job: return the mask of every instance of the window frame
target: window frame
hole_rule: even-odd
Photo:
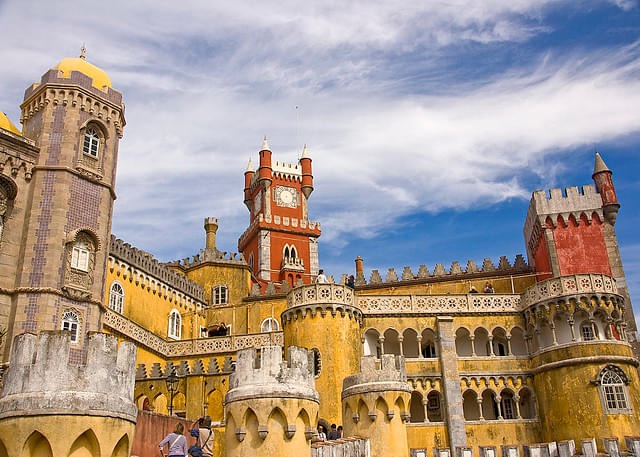
[[[124,310],[124,305],[125,293],[123,285],[118,281],[113,281],[110,287],[109,291],[109,301],[108,305],[110,309],[122,315]],[[114,292],[114,286],[118,286],[122,292]],[[113,306],[116,299],[119,305]]]
[[[61,330],[65,330],[70,332],[71,336],[71,343],[78,343],[79,337],[80,325],[80,321],[79,314],[72,310],[68,310],[63,312],[61,323]],[[64,327],[67,326],[67,328]]]
[[[595,332],[592,324],[590,323],[583,323],[580,327],[580,332],[581,340],[585,342],[588,341],[594,341],[597,339],[596,336],[596,332]],[[590,335],[585,335],[585,330],[590,331]]]
[[[173,308],[168,315],[168,329],[167,334],[168,338],[176,340],[180,340],[181,338],[182,322],[182,318],[179,311]]]
[[[84,132],[82,149],[83,153],[91,158],[98,159],[99,155],[100,147],[101,137],[97,128],[90,125],[86,128]]]
[[[279,332],[280,330],[280,324],[277,320],[277,319],[270,317],[268,317],[262,321],[260,329],[261,329],[261,333],[268,333]],[[273,324],[271,323],[275,323],[275,328],[274,330],[273,325],[270,326],[270,330],[265,330],[265,324]]]
[[[75,241],[72,247],[71,264],[71,268],[77,270],[85,272],[89,272],[89,262],[91,251],[87,243],[83,241]],[[85,255],[83,259],[81,255]]]
[[[603,413],[608,415],[621,414],[633,414],[633,409],[628,389],[629,379],[623,370],[614,365],[607,365],[600,371],[596,380],[591,382],[597,385]]]
[[[223,284],[219,284],[212,287],[211,298],[211,303],[214,305],[229,305],[229,289],[228,285]],[[224,291],[224,294],[221,292]]]

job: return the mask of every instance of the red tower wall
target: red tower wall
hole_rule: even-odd
[[[534,255],[535,268],[537,272],[541,272],[543,273],[537,276],[537,280],[540,281],[551,278],[552,277],[551,270],[551,266],[549,258],[547,248],[547,244],[544,235],[539,238],[540,239]]]

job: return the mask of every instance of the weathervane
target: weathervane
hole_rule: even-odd
[[[86,59],[85,53],[86,55],[86,48],[84,42],[81,48],[81,51],[80,58],[84,60],[85,59]]]

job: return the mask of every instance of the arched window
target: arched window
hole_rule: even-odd
[[[273,318],[267,318],[262,322],[261,327],[261,332],[264,333],[272,332],[276,332],[280,330],[279,324],[277,320]]]
[[[78,340],[79,319],[77,314],[71,311],[68,311],[63,314],[62,321],[61,329],[71,332],[71,342],[75,344]]]
[[[124,295],[124,290],[121,284],[114,281],[111,286],[110,290],[109,303],[109,308],[119,313],[123,313]]]
[[[217,305],[228,304],[228,286],[224,285],[215,285],[212,290],[212,300],[213,304]]]
[[[289,248],[288,246],[285,246],[283,256],[285,260],[288,260],[290,255]]]
[[[295,261],[297,257],[297,252],[295,246],[291,246],[290,253],[291,260]]]
[[[169,316],[168,333],[168,337],[174,339],[181,339],[181,317],[179,312],[175,309],[170,312]]]
[[[581,336],[583,341],[591,341],[595,339],[595,334],[593,326],[591,322],[590,321],[586,321],[581,324],[580,328]]]
[[[515,405],[512,392],[504,391],[501,396],[501,407],[502,417],[505,419],[516,419],[516,414]]]
[[[89,245],[87,241],[83,239],[78,239],[74,244],[72,249],[71,264],[71,268],[82,271],[87,272],[89,269],[89,260],[90,254]]]
[[[598,378],[595,382],[599,387],[603,411],[607,414],[616,414],[631,413],[631,408],[628,399],[627,385],[629,381],[623,370],[616,366],[612,365],[608,365],[599,372]]]
[[[98,156],[98,150],[99,146],[100,138],[97,131],[93,128],[87,128],[85,132],[84,140],[83,145],[83,152],[91,156],[96,157]]]

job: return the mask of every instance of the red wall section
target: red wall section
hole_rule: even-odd
[[[536,277],[538,281],[541,281],[552,277],[550,263],[548,255],[546,242],[545,237],[543,232],[540,238],[538,245],[535,252],[534,257],[535,268],[536,272],[544,272],[544,274],[537,275]]]
[[[559,217],[557,225],[553,232],[561,275],[566,275],[582,273],[598,273],[611,275],[611,271],[601,223],[598,217],[594,213],[590,226],[584,213],[581,217],[580,226],[571,216],[566,226],[563,220]]]

